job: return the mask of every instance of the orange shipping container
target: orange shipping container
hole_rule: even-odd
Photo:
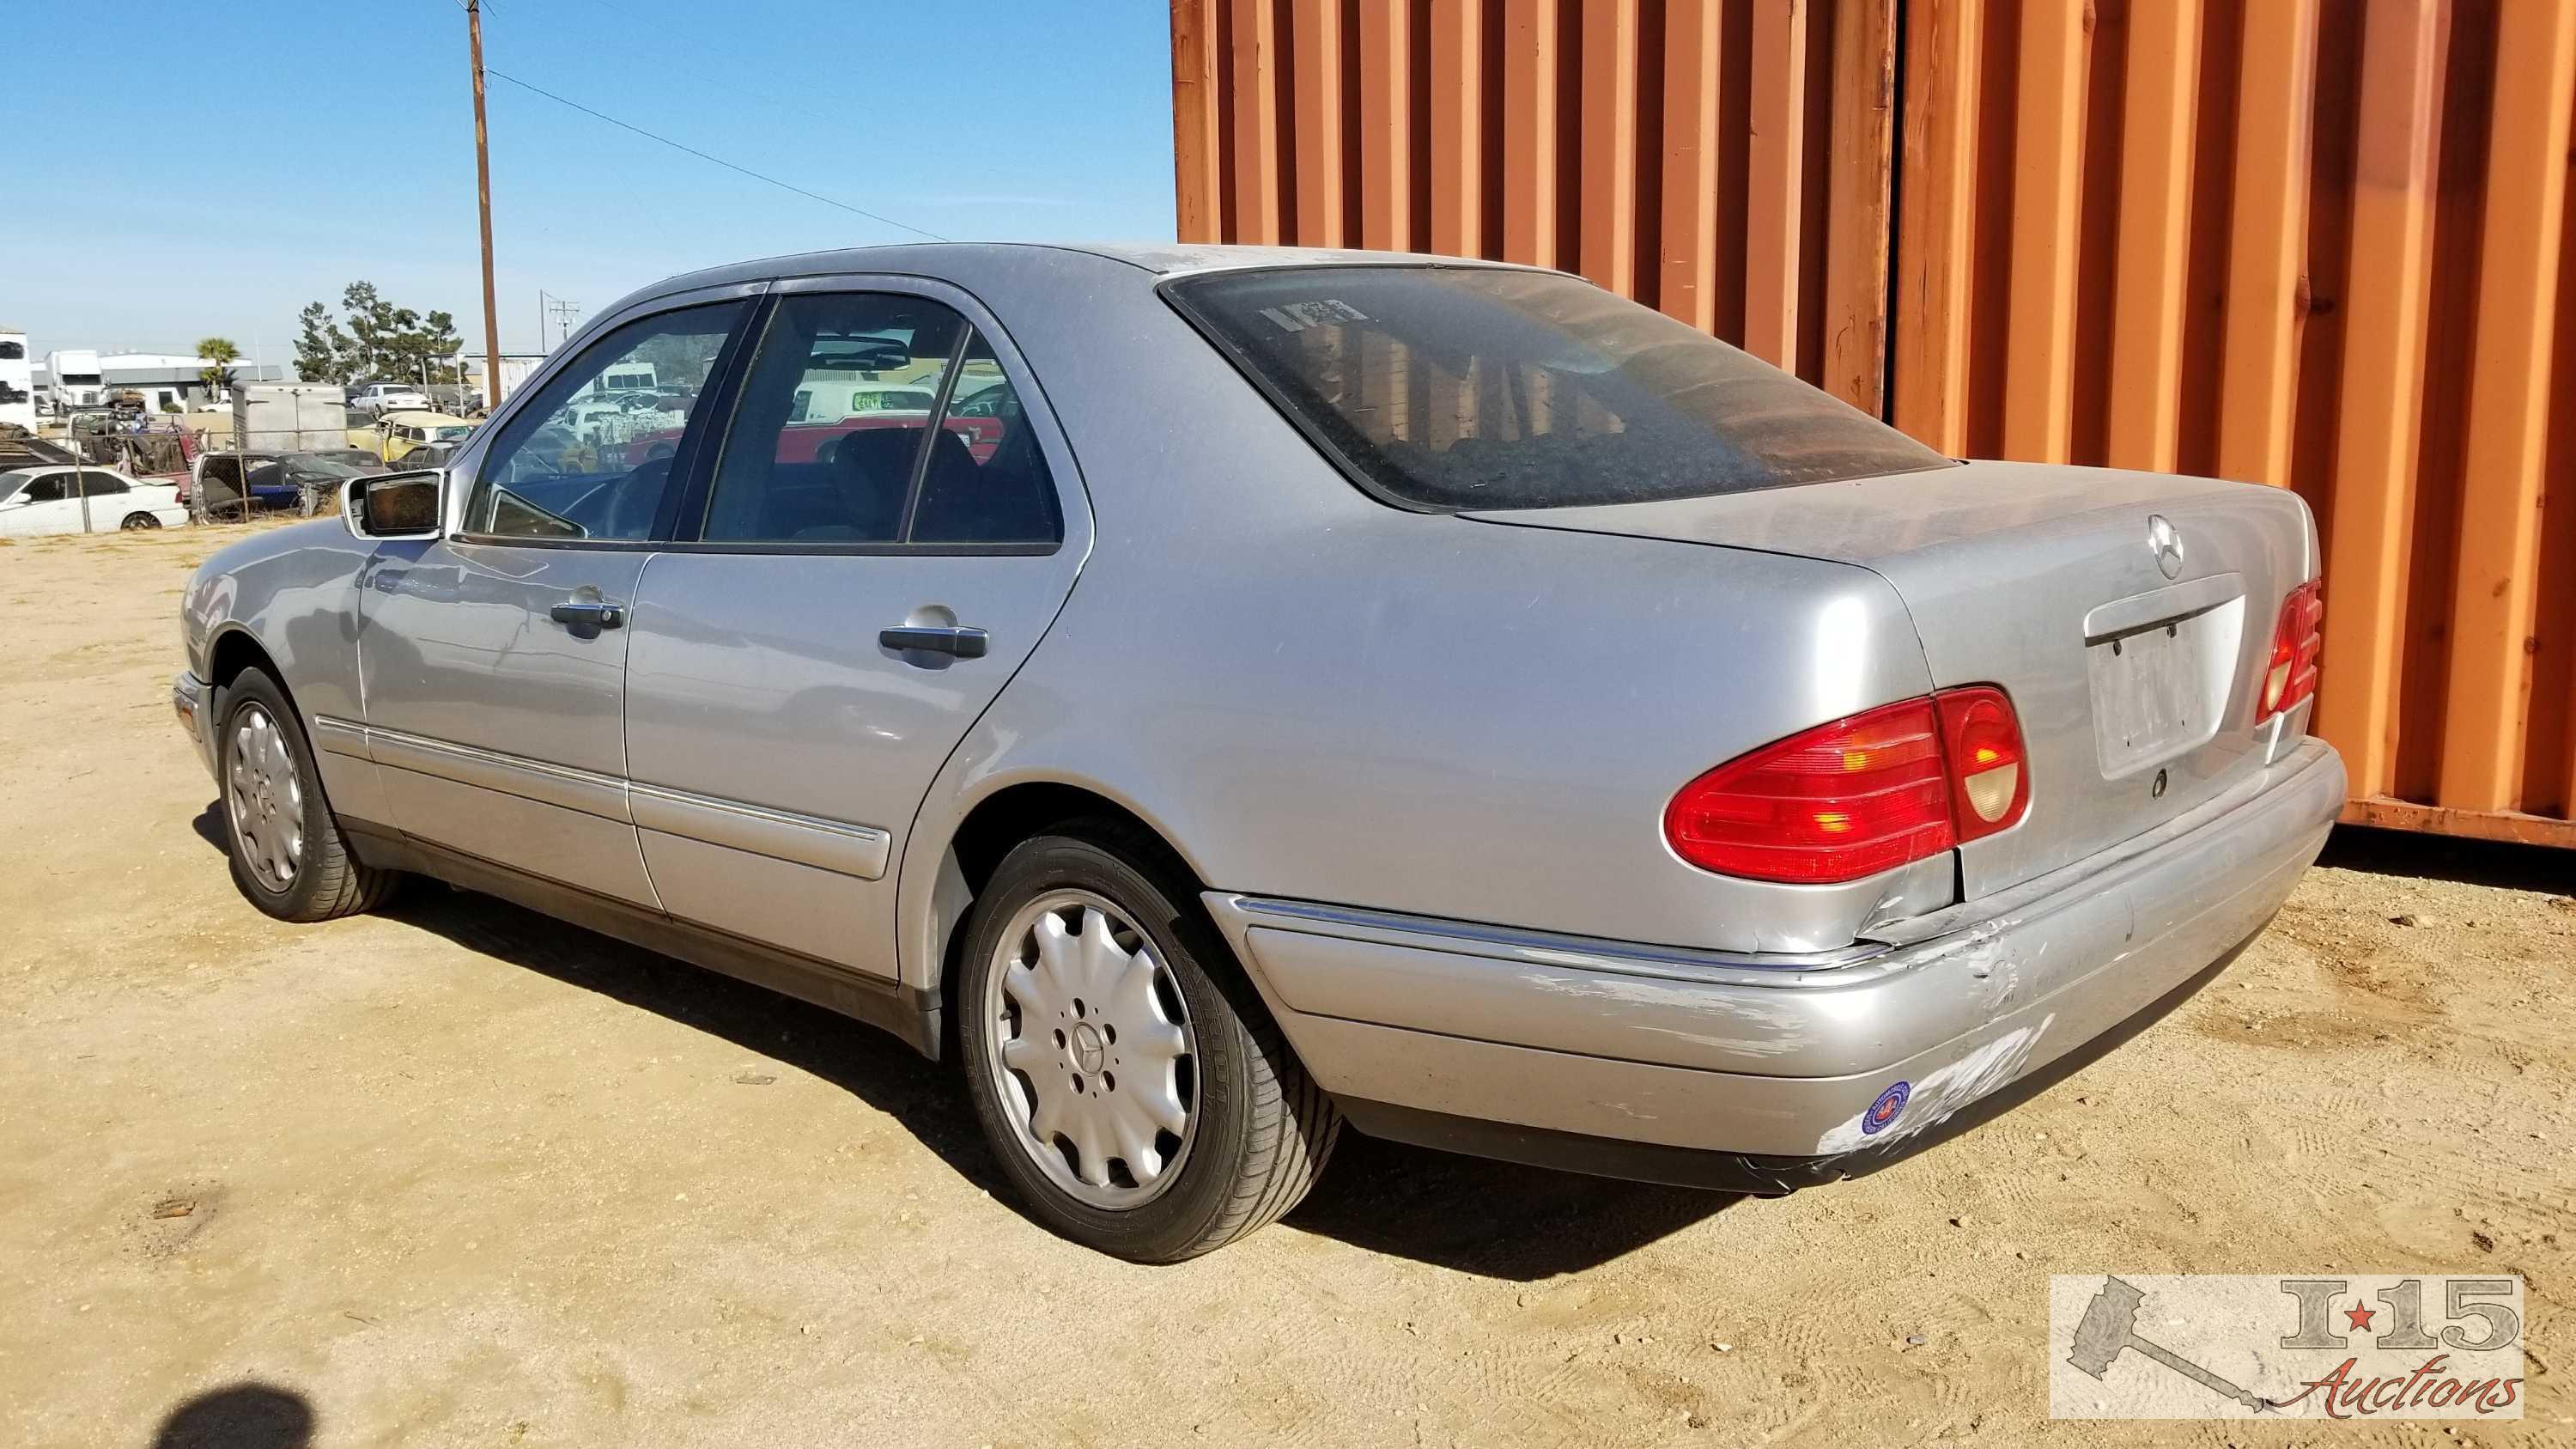
[[[2330,610],[2318,729],[2346,754],[2357,796],[2346,819],[2450,833],[2576,846],[2576,280],[2568,279],[2570,111],[2576,103],[2576,4],[2541,0],[1175,0],[1172,23],[1178,220],[1182,239],[1386,247],[1562,266],[1748,348],[1951,453],[2189,471],[2297,488],[2319,516]]]

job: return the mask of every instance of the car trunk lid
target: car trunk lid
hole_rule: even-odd
[[[2289,491],[2164,475],[2060,466],[1981,462],[1925,472],[1660,502],[1464,514],[1484,522],[1706,543],[1846,562],[1874,570],[1895,586],[1912,616],[1936,688],[1997,683],[2011,696],[2029,748],[2031,808],[2021,825],[1961,848],[1962,892],[1969,898],[2011,886],[2141,834],[2213,797],[2267,759],[2275,728],[2254,721],[2281,598],[2315,571],[2316,539],[2303,504]]]

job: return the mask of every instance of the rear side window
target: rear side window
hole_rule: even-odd
[[[1941,468],[1951,461],[1818,389],[1693,328],[1578,279],[1558,274],[1479,268],[1329,266],[1215,274],[1172,283],[1167,292],[1228,356],[1365,487],[1396,505],[1440,511],[1561,507],[1677,499]]]

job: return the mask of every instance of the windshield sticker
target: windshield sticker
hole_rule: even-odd
[[[1332,299],[1310,302],[1290,303],[1277,307],[1262,308],[1262,313],[1285,331],[1294,332],[1313,326],[1368,320],[1365,314],[1345,302]]]

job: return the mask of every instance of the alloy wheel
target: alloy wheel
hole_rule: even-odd
[[[979,1014],[995,1089],[1014,1127],[1018,1146],[1055,1186],[1086,1206],[1113,1210],[1137,1207],[1158,1197],[1176,1180],[1196,1134],[1196,1038],[1178,982],[1152,943],[1118,907],[1092,891],[1069,889],[1046,893],[1022,908],[1003,932]]]
[[[226,795],[234,834],[246,863],[264,887],[281,893],[293,885],[302,863],[304,844],[304,810],[301,784],[294,757],[277,722],[261,703],[247,702],[233,716]]]

